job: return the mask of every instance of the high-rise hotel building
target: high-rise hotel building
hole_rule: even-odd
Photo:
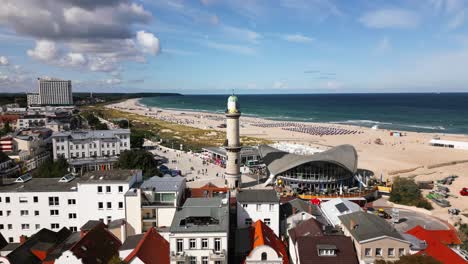
[[[72,85],[70,80],[63,80],[52,78],[38,78],[38,93],[28,94],[27,98],[29,106],[36,105],[73,105],[72,89]]]

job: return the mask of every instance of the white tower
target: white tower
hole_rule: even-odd
[[[227,153],[227,157],[226,172],[225,172],[227,183],[228,188],[233,189],[241,187],[240,159],[240,154],[241,148],[240,144],[239,127],[239,119],[242,113],[239,111],[238,98],[232,94],[228,99],[226,114],[226,129],[227,143],[225,147]]]

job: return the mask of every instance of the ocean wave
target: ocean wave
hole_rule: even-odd
[[[418,125],[414,125],[400,124],[400,126],[404,126],[407,127],[423,129],[434,130],[446,130],[446,128],[442,126],[430,126]]]
[[[383,122],[371,120],[347,120],[343,121],[332,121],[328,123],[345,124],[366,124],[383,125],[392,125],[392,123],[388,122]]]

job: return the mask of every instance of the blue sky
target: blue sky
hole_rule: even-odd
[[[43,0],[4,0],[0,13],[0,92],[34,91],[36,77],[49,76],[73,80],[74,91],[217,93],[230,93],[234,88],[237,93],[341,93],[364,92],[468,92],[468,39],[466,18],[468,0],[426,0],[387,1],[379,0],[350,1],[300,0],[194,0],[190,1],[128,0]]]

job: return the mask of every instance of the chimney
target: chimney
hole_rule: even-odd
[[[19,238],[20,242],[21,245],[27,241],[27,237],[25,235],[21,235]]]

